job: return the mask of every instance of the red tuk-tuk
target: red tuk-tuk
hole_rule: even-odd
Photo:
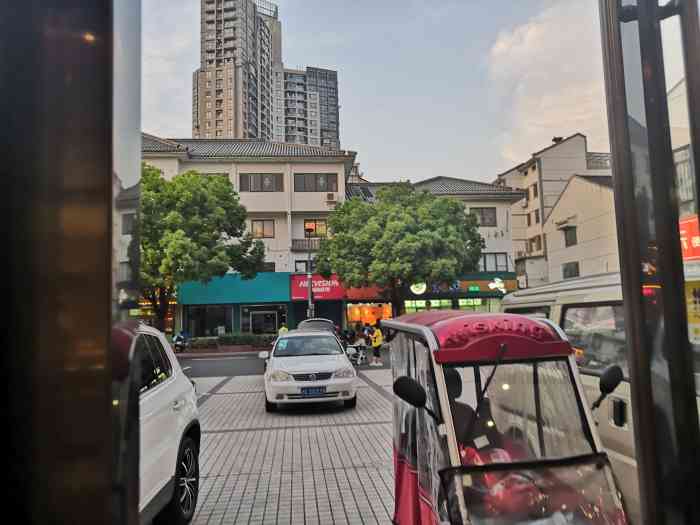
[[[562,524],[627,524],[627,519],[616,483],[586,403],[571,347],[561,329],[549,321],[510,314],[469,314],[457,311],[429,311],[383,321],[390,343],[395,398],[394,407],[395,524],[420,525],[444,523],[557,525]],[[601,398],[611,392],[622,379],[621,370],[612,368],[601,376]]]

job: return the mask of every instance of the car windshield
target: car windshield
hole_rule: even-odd
[[[283,338],[278,341],[273,353],[273,357],[291,357],[317,355],[332,355],[341,354],[342,350],[335,338],[330,336],[322,335],[313,336],[293,337]]]
[[[457,439],[460,446],[463,464],[507,462],[569,457],[589,454],[595,451],[589,429],[582,412],[567,359],[543,361],[504,363],[497,366],[476,415],[477,400],[495,367],[480,365],[456,366],[444,369]]]

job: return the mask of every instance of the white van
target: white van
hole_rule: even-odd
[[[633,523],[641,523],[630,392],[625,342],[625,332],[621,282],[619,272],[578,278],[514,292],[504,297],[502,304],[503,311],[547,318],[561,327],[567,335],[575,350],[585,392],[591,404],[599,395],[599,376],[605,368],[613,364],[621,365],[626,378],[593,414],[598,426],[598,431],[609,456],[625,499],[626,505]]]

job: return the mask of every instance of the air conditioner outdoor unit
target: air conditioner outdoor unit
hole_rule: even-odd
[[[336,194],[334,193],[327,193],[327,197],[326,198],[327,202],[332,203],[337,202]]]

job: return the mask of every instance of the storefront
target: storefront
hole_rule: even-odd
[[[428,310],[451,309],[456,309],[475,312],[499,312],[502,298],[506,293],[517,289],[516,274],[511,272],[482,272],[467,275],[451,283],[428,285],[424,283],[416,283],[409,288],[408,296],[404,303],[405,313],[411,313]]]
[[[348,288],[346,291],[346,299],[345,316],[346,326],[354,327],[357,323],[375,325],[378,320],[393,318],[392,305],[383,297],[379,288],[375,287],[365,287],[363,288]]]
[[[343,327],[343,307],[346,291],[335,274],[327,279],[315,273],[312,277],[312,299],[314,306],[314,316],[330,319],[338,325]],[[292,274],[289,280],[290,295],[293,307],[295,323],[308,317],[307,313],[308,301],[308,278],[306,274]]]
[[[292,322],[290,315],[289,272],[264,272],[251,279],[242,279],[239,274],[228,274],[220,278],[213,279],[208,283],[188,282],[179,287],[178,292],[179,303],[182,307],[181,327],[193,337],[215,336],[233,332],[276,333],[282,323],[288,324]]]

